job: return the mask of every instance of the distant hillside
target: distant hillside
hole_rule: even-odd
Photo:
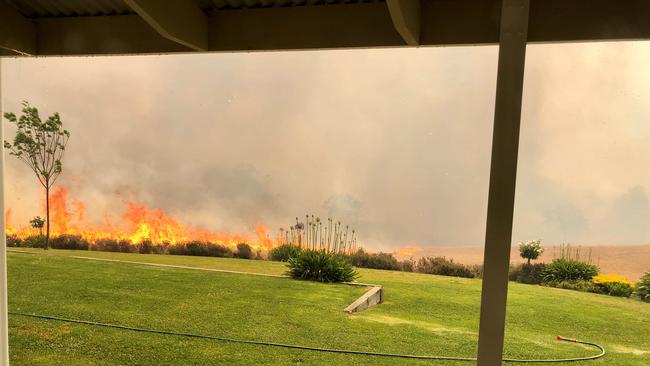
[[[650,270],[650,244],[636,245],[618,246],[606,245],[582,246],[581,252],[586,255],[590,248],[592,251],[592,263],[599,265],[602,273],[615,273],[626,277],[634,281],[638,280],[645,272]],[[449,258],[453,258],[456,262],[467,264],[478,264],[483,262],[483,247],[433,247],[431,248],[426,248],[414,252],[414,257],[429,256],[444,256]],[[549,261],[553,259],[554,255],[554,250],[553,246],[546,246],[546,251],[540,260],[545,261]],[[516,263],[521,263],[525,259],[519,258],[518,247],[514,246],[511,257],[511,262]],[[555,255],[559,255],[559,246],[556,246]]]

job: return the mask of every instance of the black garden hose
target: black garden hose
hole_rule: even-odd
[[[477,358],[469,357],[438,356],[432,355],[416,355],[376,352],[305,346],[272,342],[240,339],[191,333],[168,331],[135,327],[75,319],[19,312],[9,312],[11,315],[58,321],[70,323],[80,324],[118,329],[130,331],[187,337],[212,340],[235,343],[274,347],[312,351],[345,354],[369,356],[427,360],[465,361],[468,362],[477,361]],[[590,356],[560,359],[522,359],[504,358],[503,362],[528,363],[553,363],[572,362],[594,360],[603,357],[607,351],[600,345],[595,343],[558,336],[557,340],[587,345],[598,349],[600,353]]]

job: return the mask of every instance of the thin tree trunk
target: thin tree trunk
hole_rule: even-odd
[[[49,247],[50,233],[50,217],[49,198],[49,189],[50,189],[48,180],[47,182],[46,180],[46,236],[45,249],[46,251]]]

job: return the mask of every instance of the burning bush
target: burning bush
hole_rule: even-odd
[[[290,244],[284,244],[279,246],[272,249],[269,254],[269,259],[273,261],[277,261],[286,262],[291,258],[298,256],[301,252],[300,247]]]
[[[351,264],[357,267],[390,270],[400,270],[401,268],[399,261],[390,253],[367,253],[362,249],[360,249],[350,256]]]
[[[238,250],[234,253],[235,257],[243,259],[253,259],[255,255],[251,246],[245,243],[240,243],[236,245],[237,249]]]
[[[417,272],[437,275],[461,277],[470,278],[474,278],[475,276],[469,268],[463,264],[455,263],[452,259],[448,259],[444,257],[423,257],[418,260],[416,267]]]
[[[316,281],[321,282],[350,282],[357,278],[358,274],[350,262],[344,257],[334,253],[330,253],[323,250],[304,250],[297,256],[289,259],[287,266],[288,268],[287,274],[292,278]]]
[[[88,250],[90,244],[80,236],[76,235],[69,235],[60,235],[50,239],[50,247],[54,249],[80,250]]]

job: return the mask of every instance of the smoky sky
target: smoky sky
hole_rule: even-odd
[[[182,221],[215,230],[246,231],[261,222],[273,229],[287,226],[306,213],[334,217],[355,227],[365,246],[388,251],[404,245],[481,245],[484,237],[497,62],[497,47],[438,48],[153,56],[8,59],[2,61],[3,110],[18,112],[21,100],[28,100],[46,116],[57,110],[72,133],[60,182],[70,190],[71,196],[85,202],[89,220],[101,220],[105,211],[119,216],[127,199],[165,210]],[[650,148],[650,103],[649,42],[529,45],[526,68],[515,219],[514,241],[538,238],[551,243],[618,244],[644,243],[650,241]],[[7,206],[12,209],[15,224],[39,213],[40,188],[28,169],[7,155]],[[14,132],[5,122],[5,136]]]

